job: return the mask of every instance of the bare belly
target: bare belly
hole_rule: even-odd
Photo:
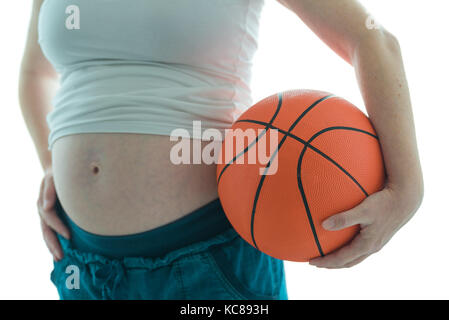
[[[56,141],[52,149],[53,171],[57,195],[66,212],[77,225],[90,232],[103,235],[122,235],[140,232],[152,229],[175,220],[217,198],[217,187],[215,177],[216,164],[173,164],[170,160],[170,151],[175,142],[171,142],[167,136],[137,134],[99,133],[64,136]]]

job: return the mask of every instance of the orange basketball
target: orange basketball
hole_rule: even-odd
[[[327,217],[355,207],[365,198],[383,187],[385,175],[382,154],[376,133],[367,117],[357,108],[349,102],[326,92],[307,90],[289,90],[263,99],[243,113],[232,127],[233,131],[226,134],[219,157],[217,176],[219,197],[227,217],[234,228],[252,246],[275,258],[293,261],[307,261],[315,257],[328,254],[351,240],[360,228],[355,226],[338,231],[327,231],[320,225]]]

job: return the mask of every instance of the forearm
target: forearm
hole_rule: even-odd
[[[411,193],[420,201],[423,193],[423,181],[416,140],[411,102],[399,45],[395,38],[386,32],[371,30],[380,33],[363,41],[354,51],[352,61],[370,120],[375,128],[382,148],[389,186],[393,188],[402,188],[404,192]]]
[[[51,154],[48,148],[48,140],[49,130],[46,121],[46,116],[51,110],[51,99],[58,82],[55,78],[31,72],[22,71],[20,76],[19,89],[19,101],[24,119],[37,151],[40,162],[44,170],[48,169],[51,165]]]

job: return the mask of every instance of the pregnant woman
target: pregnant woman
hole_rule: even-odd
[[[262,253],[244,241],[229,224],[218,200],[214,164],[174,164],[170,159],[170,151],[177,142],[169,138],[174,129],[184,129],[183,141],[191,142],[193,121],[200,121],[203,129],[213,128],[223,132],[252,102],[250,87],[252,59],[256,50],[260,15],[264,4],[263,0],[137,0],[133,1],[113,0],[34,0],[28,38],[21,69],[20,98],[23,115],[37,149],[45,174],[41,185],[38,206],[44,239],[54,258],[54,269],[50,276],[62,299],[287,299],[283,262]],[[325,222],[325,227],[334,230],[356,224],[361,224],[361,232],[349,245],[325,257],[310,262],[318,267],[339,268],[355,265],[381,248],[418,208],[423,194],[422,178],[415,138],[411,106],[399,48],[396,39],[382,27],[366,28],[367,11],[355,0],[286,0],[280,2],[295,13],[327,44],[346,61],[354,66],[368,112],[380,138],[389,180],[385,189],[369,197],[353,210],[336,215]],[[300,41],[300,35],[292,35],[291,39]]]

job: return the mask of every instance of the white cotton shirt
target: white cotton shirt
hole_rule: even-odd
[[[55,140],[63,136],[81,133],[102,133],[113,132],[170,135],[174,129],[183,129],[187,136],[192,136],[192,121],[201,121],[202,130],[210,128],[219,129],[224,138],[224,129],[230,127],[234,120],[253,103],[250,88],[252,60],[257,47],[259,20],[265,0],[45,0],[40,11],[38,29],[39,36],[38,40],[44,54],[61,76],[59,88],[52,102],[54,109],[46,118],[50,129],[49,144],[50,149]]]

